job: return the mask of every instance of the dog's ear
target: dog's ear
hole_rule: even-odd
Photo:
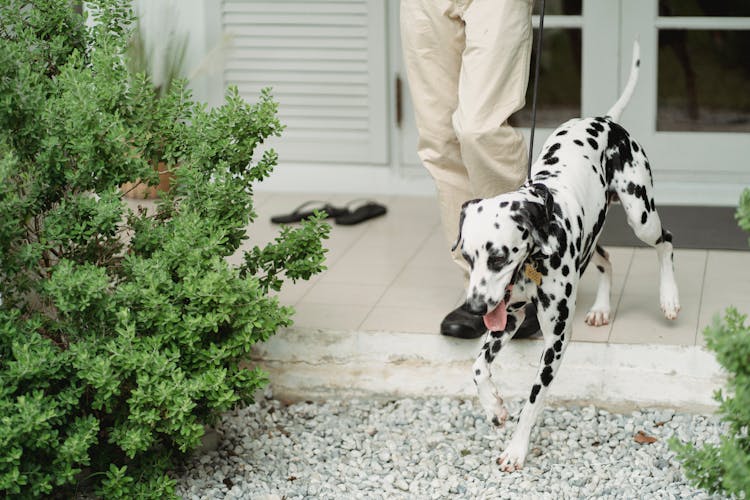
[[[552,229],[551,225],[554,220],[554,201],[547,187],[542,184],[533,184],[533,191],[537,196],[538,200],[528,200],[523,203],[520,210],[522,224],[528,229],[536,247],[545,255],[551,255],[557,251],[550,238],[552,233]]]
[[[463,203],[461,208],[459,221],[458,228],[458,235],[456,240],[454,244],[451,248],[451,252],[454,252],[458,248],[462,241],[462,233],[463,225],[466,215],[466,209],[471,205],[477,203],[481,201],[481,199],[473,199],[467,201]]]

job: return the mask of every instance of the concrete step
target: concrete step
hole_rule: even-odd
[[[392,332],[332,331],[297,327],[282,330],[265,343],[255,346],[251,361],[268,371],[275,397],[293,400],[356,397],[387,398],[441,396],[471,398],[476,396],[472,375],[472,365],[484,340],[454,339],[439,335]],[[629,411],[645,407],[667,407],[682,411],[711,412],[718,406],[712,395],[725,383],[725,376],[712,353],[698,346],[613,344],[573,341],[566,351],[559,371],[548,393],[549,404],[590,404],[616,411]],[[540,339],[511,340],[498,355],[493,366],[493,377],[504,398],[528,398],[544,346]]]

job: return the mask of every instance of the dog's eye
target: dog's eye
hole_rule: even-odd
[[[505,257],[501,255],[493,255],[488,257],[487,262],[487,266],[489,270],[494,271],[500,271],[505,265],[507,261]]]

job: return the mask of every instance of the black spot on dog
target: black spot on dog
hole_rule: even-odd
[[[548,148],[544,157],[549,157],[553,155],[556,150],[560,149],[561,145],[560,143],[554,143]]]
[[[554,334],[558,336],[562,336],[564,332],[565,326],[566,325],[562,322],[557,322],[555,325],[554,330]]]
[[[607,180],[610,182],[615,171],[620,171],[633,162],[632,152],[629,135],[623,127],[616,123],[611,123],[609,132],[607,138],[607,144],[605,150],[608,154],[608,158],[604,165],[607,172]]]
[[[499,229],[500,227],[499,223],[495,222],[494,225],[495,229]]]
[[[597,141],[590,137],[586,139],[588,143],[592,148],[596,149],[598,148],[598,144]]]
[[[567,301],[566,299],[562,299],[558,304],[558,321],[561,322],[567,320],[569,315],[569,309],[567,306]]]
[[[540,303],[544,309],[548,308],[550,304],[550,300],[546,293],[540,288],[539,287],[537,296],[538,298]]]
[[[531,393],[529,399],[530,403],[533,404],[535,403],[537,396],[541,389],[541,386],[538,384],[534,384],[532,387]]]
[[[600,265],[598,265],[596,266],[599,271],[599,272],[604,273],[605,271],[604,267]]]
[[[591,127],[599,132],[603,132],[604,130],[604,126],[597,120],[593,120],[590,125]]]
[[[500,202],[499,206],[500,208],[504,208],[510,203],[506,201],[502,201],[503,202]]]
[[[577,145],[582,147],[584,144],[581,140],[577,139],[576,139],[572,142]]]
[[[515,329],[516,327],[516,318],[513,316],[508,316],[507,318],[506,325],[506,329],[507,331],[511,331]]]
[[[500,350],[502,344],[500,343],[502,342],[494,342],[491,349],[493,353],[497,354],[496,353]]]
[[[540,263],[537,263],[536,269],[541,275],[545,276],[549,275],[549,271],[543,262],[538,262]]]
[[[518,201],[513,201],[510,206],[511,210],[516,211],[520,208],[520,202]]]
[[[656,240],[655,244],[658,244],[663,242],[667,242],[671,243],[672,241],[672,234],[668,231],[662,229],[662,233],[660,237]]]
[[[555,270],[559,268],[561,264],[561,259],[559,255],[555,254],[551,256],[550,261],[550,266]]]
[[[558,163],[560,158],[553,156],[552,157],[546,158],[544,162],[545,165],[553,165]]]
[[[571,283],[567,283],[565,289],[565,293],[566,297],[570,297],[572,293],[572,285]]]
[[[480,374],[481,376],[481,369],[476,369],[475,371],[475,375],[479,376]]]
[[[511,304],[507,306],[507,310],[513,311],[518,310],[522,308],[526,305],[526,302],[522,301],[518,301]]]
[[[542,383],[545,387],[550,385],[553,379],[553,372],[552,368],[548,364],[543,370],[541,375],[541,379]]]
[[[544,363],[547,365],[551,365],[554,360],[555,352],[553,348],[548,348],[544,355]]]
[[[641,224],[645,224],[647,221],[648,217],[648,213],[647,211],[643,211],[641,217]]]
[[[637,142],[633,141],[632,142],[632,148],[634,152],[638,153],[640,148],[639,147]]]
[[[570,271],[570,270],[568,265],[564,265],[561,270],[563,276],[568,276]]]
[[[567,134],[568,131],[566,130],[562,130],[560,131],[555,135],[557,136],[561,136]]]
[[[478,213],[481,213],[483,210],[483,206],[480,205],[477,210]]]
[[[598,137],[599,133],[598,131],[592,128],[589,128],[585,130],[588,134],[595,138]]]
[[[554,343],[553,347],[556,352],[561,352],[562,348],[562,341],[564,336],[562,335],[561,335],[559,340],[558,340]]]

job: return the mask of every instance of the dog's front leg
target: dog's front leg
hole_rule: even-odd
[[[499,351],[513,336],[523,322],[526,310],[522,307],[517,310],[508,310],[507,322],[505,330],[498,332],[491,331],[487,333],[485,342],[473,366],[474,379],[477,389],[480,404],[487,414],[489,420],[496,426],[502,426],[507,418],[508,413],[504,406],[503,401],[496,386],[492,380],[491,365]]]
[[[522,468],[528,449],[531,430],[542,408],[547,391],[558,370],[562,357],[570,338],[570,319],[573,315],[573,311],[568,312],[565,308],[568,306],[564,303],[554,313],[549,310],[543,312],[540,318],[540,325],[544,338],[544,352],[530,395],[521,412],[517,427],[510,441],[498,460],[501,470],[511,472]]]

